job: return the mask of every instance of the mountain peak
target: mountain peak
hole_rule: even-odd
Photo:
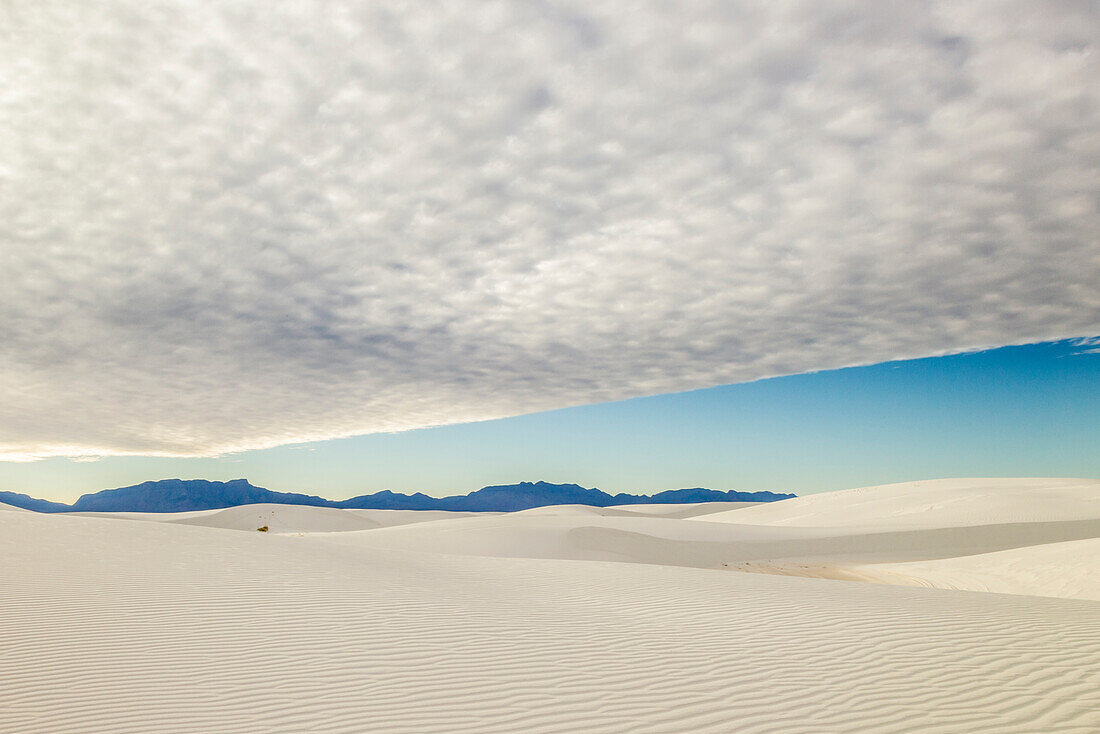
[[[268,503],[317,506],[356,509],[394,509],[508,512],[549,505],[576,504],[603,507],[613,505],[652,503],[686,503],[720,501],[772,501],[795,496],[768,492],[724,492],[700,488],[669,490],[650,495],[617,494],[613,496],[596,488],[586,488],[576,484],[558,484],[542,481],[503,485],[490,485],[464,495],[436,498],[417,492],[411,495],[385,490],[340,501],[334,501],[312,495],[277,492],[253,485],[245,478],[222,481],[177,478],[147,481],[140,484],[83,495],[71,506],[39,500],[23,495],[5,492],[6,504],[47,512],[85,511],[100,512],[175,512],[218,509],[249,504]]]

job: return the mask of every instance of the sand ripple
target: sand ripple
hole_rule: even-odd
[[[14,513],[0,515],[0,731],[11,733],[116,732],[807,732],[1100,732],[1100,604],[1071,600],[958,592],[651,565],[425,554],[332,544],[312,537],[287,537],[179,525]]]

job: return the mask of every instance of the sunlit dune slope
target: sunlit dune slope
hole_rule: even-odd
[[[888,530],[1100,519],[1100,479],[984,478],[930,480],[869,487],[802,496],[725,513],[708,514],[704,519],[708,521],[805,527],[871,528],[880,531]]]

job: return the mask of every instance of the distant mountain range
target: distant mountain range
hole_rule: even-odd
[[[42,512],[64,512],[71,511],[71,507],[68,505],[35,498],[22,494],[6,491],[0,491],[0,503],[35,511]]]
[[[273,503],[356,509],[392,509],[474,511],[514,511],[557,504],[576,504],[600,507],[646,503],[767,502],[790,498],[796,495],[767,492],[722,491],[700,488],[669,490],[652,495],[610,494],[594,488],[585,488],[575,484],[553,484],[545,482],[523,482],[512,485],[488,486],[468,494],[437,498],[420,493],[408,495],[387,490],[340,501],[334,501],[311,495],[277,492],[252,485],[244,478],[225,482],[216,481],[168,479],[83,495],[71,505],[36,499],[24,494],[0,491],[0,502],[38,512],[175,512],[216,509],[256,503]]]

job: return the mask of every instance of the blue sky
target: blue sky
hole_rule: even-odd
[[[68,502],[83,492],[168,477],[223,479],[243,477],[271,489],[308,492],[338,498],[385,489],[441,495],[466,492],[488,484],[535,480],[578,483],[611,491],[648,491],[694,486],[727,489],[814,492],[888,482],[952,476],[1100,476],[1100,341],[1065,340],[790,376],[695,391],[556,410],[499,420],[323,441],[209,458],[105,457],[94,462],[55,458],[23,463],[0,463],[0,488]]]

